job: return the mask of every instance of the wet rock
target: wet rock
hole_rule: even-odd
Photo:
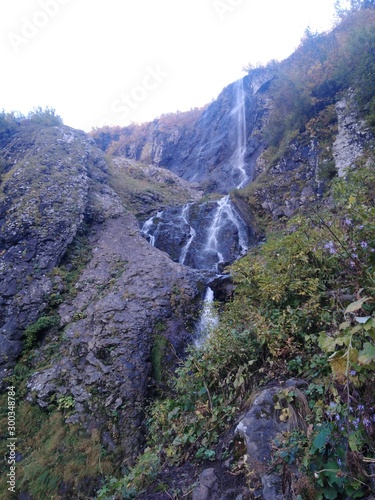
[[[212,201],[201,203],[192,203],[179,207],[168,208],[146,222],[144,226],[144,235],[156,247],[168,253],[173,260],[195,269],[221,271],[246,251],[249,245],[256,243],[256,238],[252,231],[244,222],[234,206],[226,196],[217,201]]]

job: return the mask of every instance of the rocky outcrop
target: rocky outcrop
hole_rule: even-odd
[[[199,295],[197,274],[172,262],[167,255],[150,246],[139,234],[137,223],[133,216],[125,212],[95,227],[95,233],[92,237],[93,257],[76,285],[77,295],[71,302],[60,306],[61,325],[64,329],[64,340],[59,350],[59,358],[51,368],[35,373],[28,382],[31,400],[43,407],[49,406],[52,395],[56,401],[69,396],[74,403],[74,413],[69,417],[68,422],[82,422],[91,428],[108,429],[104,435],[105,441],[110,448],[119,448],[126,463],[131,463],[137,455],[142,439],[143,406],[150,382],[151,368],[151,350],[158,335],[163,335],[167,339],[166,350],[170,345],[180,355],[190,338],[185,325],[194,310],[194,300]],[[161,360],[168,353],[160,352]]]
[[[365,148],[372,136],[365,121],[360,118],[358,108],[355,101],[355,96],[353,92],[349,92],[347,96],[336,103],[336,109],[338,120],[338,133],[335,141],[333,145],[333,152],[338,173],[340,177],[344,176],[347,169],[353,168],[357,160],[363,156]]]
[[[275,386],[264,389],[257,394],[247,412],[237,426],[234,433],[235,439],[239,442],[243,441],[245,448],[245,461],[247,469],[251,472],[248,479],[252,484],[255,497],[267,500],[281,500],[288,497],[288,493],[280,475],[272,471],[271,462],[273,450],[273,442],[277,435],[287,432],[293,428],[305,426],[304,419],[310,410],[304,394],[298,389],[306,384],[300,380],[289,380],[282,386]]]
[[[157,363],[164,370],[172,369],[176,355],[182,355],[190,338],[201,292],[201,277],[194,271],[174,263],[166,254],[151,246],[141,237],[137,221],[122,205],[120,199],[108,185],[107,166],[103,154],[86,134],[62,126],[42,128],[25,120],[18,133],[5,144],[1,153],[3,175],[1,197],[2,215],[0,239],[2,277],[0,291],[2,322],[0,342],[2,376],[8,376],[22,349],[24,329],[36,320],[51,304],[52,298],[57,296],[61,305],[55,305],[54,314],[61,319],[58,329],[47,333],[43,343],[33,346],[33,364],[35,372],[28,381],[28,400],[44,408],[69,402],[70,414],[66,422],[79,422],[90,429],[97,428],[101,434],[103,444],[127,463],[131,463],[139,451],[144,400],[149,391],[151,373]],[[82,232],[86,234],[88,262],[72,291],[64,296],[60,264],[70,244]],[[156,342],[162,336],[164,342]]]
[[[110,159],[109,166],[109,184],[119,196],[124,206],[140,220],[146,219],[156,212],[168,207],[181,205],[186,203],[200,200],[203,196],[203,192],[198,183],[190,183],[168,170],[154,165],[147,164],[122,157],[115,156]]]
[[[254,186],[254,195],[265,214],[269,214],[274,219],[279,219],[283,217],[291,217],[300,207],[320,198],[324,190],[324,182],[319,177],[319,160],[320,150],[319,145],[315,140],[306,145],[301,145],[297,139],[290,143],[283,155],[275,164],[270,167],[266,167],[267,171],[266,175],[261,175],[264,168],[264,159],[259,160],[257,166],[259,174],[259,180]]]
[[[203,183],[204,191],[227,193],[242,182],[235,164],[239,138],[243,133],[247,151],[243,153],[247,179],[252,177],[256,161],[264,147],[259,134],[268,111],[268,102],[264,92],[273,77],[273,72],[262,67],[251,72],[242,79],[227,86],[213,103],[196,116],[193,124],[189,127],[177,126],[166,128],[160,123],[150,124],[146,131],[141,127],[131,126],[116,134],[116,143],[111,146],[109,139],[103,140],[104,131],[97,131],[94,135],[102,149],[114,148],[117,155],[152,163],[167,168],[187,181]],[[124,137],[125,145],[121,146],[121,136]],[[241,114],[237,113],[242,105]]]
[[[5,376],[22,349],[22,334],[25,327],[34,321],[47,306],[53,284],[49,273],[59,262],[85,219],[92,217],[86,210],[93,184],[100,185],[106,180],[106,166],[101,153],[86,134],[64,127],[41,127],[25,121],[18,132],[9,139],[0,152],[0,159],[3,173],[0,196],[0,270],[2,277],[0,281],[0,342],[1,346],[0,363],[0,373]],[[95,216],[101,218],[100,212],[96,212]]]

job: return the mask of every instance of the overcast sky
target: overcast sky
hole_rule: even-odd
[[[0,109],[25,113],[38,106],[54,108],[67,125],[88,131],[103,124],[118,125],[147,121],[168,112],[183,111],[211,102],[225,86],[244,75],[243,67],[249,64],[265,63],[272,59],[280,60],[290,55],[298,45],[307,27],[314,31],[324,31],[330,28],[333,20],[335,0],[0,0],[0,49],[2,65],[2,76],[0,80]]]

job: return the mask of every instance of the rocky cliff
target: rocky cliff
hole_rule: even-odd
[[[194,271],[174,263],[167,255],[150,246],[141,235],[135,217],[123,208],[120,199],[108,185],[108,168],[102,153],[86,134],[63,126],[40,126],[31,120],[22,120],[17,130],[2,147],[1,224],[1,378],[9,377],[24,347],[33,350],[33,374],[27,383],[29,400],[47,409],[51,404],[65,398],[72,401],[74,411],[67,421],[84,424],[87,428],[110,429],[102,434],[103,443],[126,462],[134,460],[142,440],[141,428],[144,402],[149,390],[151,372],[158,367],[152,364],[152,348],[161,335],[165,341],[157,354],[159,364],[168,361],[171,370],[176,359],[175,354],[182,354],[192,334],[192,326],[201,292],[201,277]],[[81,245],[74,267],[68,256]],[[109,427],[114,411],[117,416],[116,423]]]
[[[150,162],[168,169],[190,182],[203,182],[204,191],[226,193],[240,184],[241,179],[235,165],[239,141],[246,143],[246,151],[244,161],[247,180],[252,177],[255,163],[264,146],[259,134],[267,111],[267,104],[264,92],[274,75],[270,69],[259,69],[225,88],[216,100],[194,117],[193,126],[187,127],[179,124],[179,114],[175,123],[167,128],[157,121],[147,125],[130,127],[116,132],[97,131],[92,134],[101,147],[118,155],[142,161]],[[129,142],[133,147],[129,147]]]

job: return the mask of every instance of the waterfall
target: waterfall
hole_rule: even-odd
[[[248,180],[248,176],[245,169],[246,139],[246,125],[245,102],[245,97],[243,83],[243,79],[239,79],[235,84],[236,88],[236,95],[235,106],[231,113],[234,117],[236,129],[236,148],[233,154],[232,159],[233,166],[239,173],[239,184],[236,185],[237,189],[243,187]]]
[[[246,227],[242,220],[235,210],[228,194],[217,202],[217,208],[214,214],[212,223],[207,232],[207,240],[204,249],[205,253],[216,253],[217,261],[215,268],[216,272],[219,272],[219,264],[224,263],[224,257],[221,251],[221,243],[220,232],[228,222],[235,227],[238,235],[238,241],[240,249],[240,255],[246,252],[248,248],[248,241]]]
[[[196,235],[196,231],[195,230],[189,223],[189,210],[192,204],[193,203],[189,203],[189,204],[184,205],[182,209],[181,216],[182,219],[190,228],[188,239],[185,245],[182,249],[179,261],[180,264],[184,264],[186,259],[187,254],[192,243]]]
[[[169,254],[174,261],[198,269],[220,273],[226,265],[230,265],[234,260],[245,253],[249,246],[249,233],[247,227],[228,194],[217,201],[209,201],[198,203],[188,203],[182,206],[169,207],[147,220],[141,229],[141,233],[152,245]],[[233,84],[231,98],[231,107],[228,124],[230,127],[228,133],[230,140],[229,162],[227,166],[228,180],[228,190],[234,185],[238,188],[243,187],[250,179],[246,172],[245,164],[247,131],[246,126],[245,94],[243,80],[241,79]]]
[[[154,220],[162,217],[163,212],[159,211],[158,213],[145,221],[141,229],[141,233],[147,240],[150,244],[151,246],[155,246],[157,231],[157,224]]]
[[[205,294],[201,316],[196,328],[196,334],[195,347],[201,347],[205,339],[209,336],[211,331],[217,326],[219,322],[219,318],[217,313],[214,308],[213,304],[214,300],[214,293],[212,289],[208,287]]]
[[[223,227],[223,223],[228,220],[236,227],[238,235],[238,240],[240,248],[240,254],[244,254],[248,248],[248,241],[246,229],[241,218],[235,209],[230,199],[229,194],[220,199],[217,203],[217,208],[214,214],[212,225],[209,227],[206,246],[206,251],[216,253],[218,261],[216,265],[216,271],[219,272],[218,265],[224,262],[223,254],[220,251],[220,247],[219,230]],[[246,137],[245,95],[242,78],[235,83],[235,105],[231,112],[235,122],[236,128],[236,145],[232,157],[232,161],[233,167],[239,172],[239,183],[236,187],[238,189],[244,186],[249,178],[245,169]]]

